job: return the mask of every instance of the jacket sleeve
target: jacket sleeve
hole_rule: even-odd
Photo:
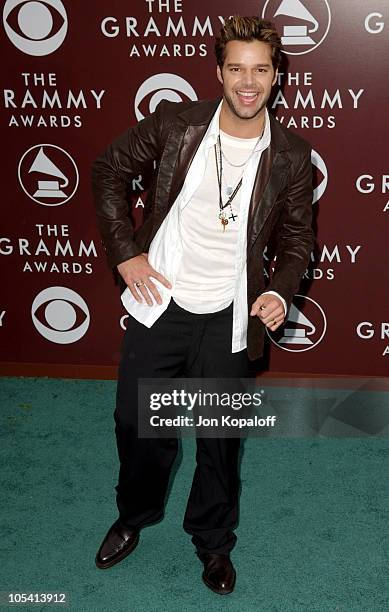
[[[115,139],[95,161],[92,166],[92,186],[98,225],[109,265],[113,267],[130,258],[140,254],[141,250],[134,241],[134,229],[129,214],[129,207],[126,197],[128,183],[133,177],[143,173],[152,167],[153,162],[160,157],[163,144],[163,112],[166,102],[162,101],[158,106],[155,112],[147,117]]]
[[[279,293],[285,300],[289,311],[293,297],[297,291],[307,266],[314,243],[314,236],[312,228],[312,198],[313,194],[312,177],[311,150],[308,146],[304,152],[298,168],[293,175],[289,185],[287,196],[281,217],[275,229],[276,259],[274,272],[270,283],[266,290],[271,290]]]

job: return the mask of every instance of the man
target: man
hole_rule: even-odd
[[[155,112],[115,140],[93,166],[93,181],[98,221],[109,264],[117,268],[127,287],[121,300],[130,314],[124,341],[119,372],[115,418],[120,469],[117,490],[118,519],[109,530],[96,554],[97,567],[109,568],[133,551],[139,540],[139,529],[162,518],[169,475],[178,448],[177,439],[144,439],[137,436],[137,378],[178,377],[240,378],[248,376],[250,362],[262,355],[265,326],[274,332],[283,322],[306,267],[313,244],[311,224],[312,176],[309,145],[269,116],[265,105],[276,81],[282,42],[271,23],[248,17],[234,16],[226,21],[216,42],[217,76],[223,88],[223,98],[215,101],[179,103],[161,102]],[[237,538],[233,532],[238,518],[238,468],[239,438],[207,439],[198,437],[195,472],[184,520],[184,528],[189,534],[204,565],[203,582],[217,594],[232,593],[236,574],[229,556]],[[143,225],[134,233],[125,197],[126,185],[134,175],[147,173],[156,159],[157,166],[146,204]],[[263,269],[263,250],[269,242],[276,242],[276,269],[266,290]]]

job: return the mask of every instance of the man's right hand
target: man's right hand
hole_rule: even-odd
[[[154,304],[150,296],[153,296],[157,304],[162,304],[162,299],[154,283],[152,282],[151,277],[157,280],[166,287],[170,289],[172,284],[161,274],[156,271],[148,262],[148,257],[147,253],[143,253],[119,264],[117,268],[121,276],[134,297],[139,303],[143,303],[142,296],[150,307]]]

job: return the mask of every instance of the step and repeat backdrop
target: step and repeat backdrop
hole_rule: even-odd
[[[114,366],[118,363],[121,338],[127,319],[97,232],[90,183],[91,164],[113,138],[154,110],[161,98],[175,101],[214,98],[220,94],[213,51],[214,39],[226,17],[235,13],[260,16],[275,22],[284,43],[283,63],[270,108],[279,121],[312,143],[315,187],[313,207],[317,239],[313,255],[281,335],[269,336],[269,371],[358,375],[389,375],[388,267],[389,173],[387,146],[389,139],[388,109],[389,7],[387,0],[212,0],[115,0],[84,3],[68,0],[7,0],[3,4],[1,44],[3,61],[1,135],[3,145],[0,250],[2,289],[0,301],[1,362],[5,363],[62,364],[65,375],[67,365]],[[145,194],[144,178],[136,175],[128,191],[136,222],[140,222]],[[270,266],[264,253],[264,267]]]

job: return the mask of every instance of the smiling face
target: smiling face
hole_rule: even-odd
[[[223,87],[223,114],[229,123],[233,122],[237,126],[243,123],[258,123],[258,119],[263,118],[265,107],[277,77],[277,72],[273,67],[271,57],[271,49],[268,44],[257,40],[247,42],[234,40],[226,44],[223,68],[217,67],[217,76]]]

